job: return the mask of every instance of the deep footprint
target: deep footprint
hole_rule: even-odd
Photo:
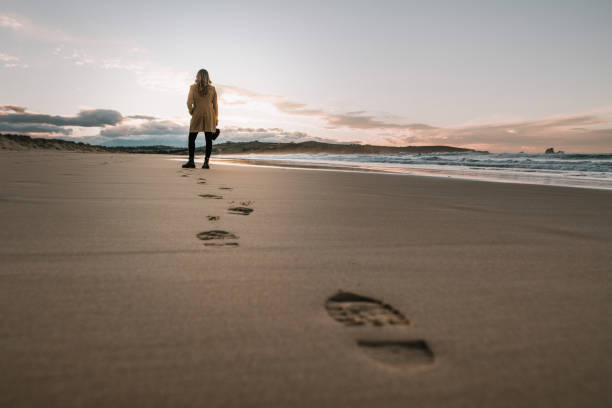
[[[393,366],[403,366],[408,365],[413,366],[425,366],[434,363],[434,354],[428,345],[424,340],[392,341],[362,340],[358,340],[357,344],[367,356],[379,362]]]
[[[252,208],[239,206],[237,207],[232,207],[228,208],[228,212],[232,214],[247,215],[248,215],[254,211]]]
[[[230,190],[230,191],[234,189],[231,187],[219,187],[220,190]]]
[[[212,194],[199,194],[199,197],[213,199],[223,199],[223,197],[218,195]]]
[[[226,231],[220,230],[211,230],[203,232],[197,234],[197,238],[201,240],[213,240],[234,239],[238,239],[238,236],[232,233]]]
[[[211,215],[207,216],[207,219],[210,221],[217,221],[221,218],[218,216],[209,216]]]
[[[409,320],[402,313],[391,306],[376,299],[371,298],[348,292],[340,291],[326,301],[325,307],[329,315],[335,320],[347,326],[356,326],[371,325],[375,326],[392,325],[409,325]]]
[[[229,246],[236,247],[240,245],[236,242],[220,243],[214,243],[210,242],[212,243],[206,243],[203,245],[208,246],[216,246],[214,247]]]

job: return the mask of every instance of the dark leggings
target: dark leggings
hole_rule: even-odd
[[[189,160],[193,161],[195,153],[195,141],[197,137],[198,132],[190,132],[188,138]],[[205,134],[206,145],[205,154],[205,159],[207,162],[212,152],[212,148],[214,132],[204,132]]]

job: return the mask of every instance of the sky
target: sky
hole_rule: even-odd
[[[315,140],[327,142],[387,145],[447,145],[499,152],[542,152],[549,146],[569,152],[612,153],[612,0],[451,1],[203,1],[51,1],[3,0],[0,9],[0,132],[72,140],[109,145],[161,144],[185,146],[190,118],[186,104],[188,89],[200,67],[208,70],[219,95],[220,141],[255,140],[281,142]]]

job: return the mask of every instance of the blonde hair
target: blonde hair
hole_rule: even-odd
[[[201,96],[207,95],[206,94],[211,83],[211,81],[207,70],[203,69],[200,69],[197,74],[196,77],[195,82],[197,86],[197,90]]]

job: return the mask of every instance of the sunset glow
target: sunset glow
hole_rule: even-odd
[[[300,134],[293,139],[390,145],[421,145],[444,144],[498,151],[540,152],[550,145],[576,152],[612,152],[612,85],[607,75],[612,71],[612,58],[608,50],[612,31],[601,9],[558,5],[553,19],[542,6],[524,5],[519,16],[500,5],[470,13],[453,3],[455,18],[447,21],[431,6],[390,3],[380,9],[363,6],[349,12],[348,3],[339,2],[329,7],[306,7],[267,3],[257,10],[240,7],[241,2],[226,6],[195,4],[168,12],[161,4],[151,4],[145,9],[116,2],[92,6],[84,2],[67,2],[61,14],[50,5],[8,1],[0,11],[0,77],[2,82],[0,131],[116,145],[135,140],[174,145],[184,145],[189,117],[185,107],[186,92],[198,68],[207,67],[219,93],[220,125],[227,140],[288,141],[282,134]],[[113,110],[123,119],[103,124],[87,123],[71,127],[44,116],[76,117],[83,110]],[[278,17],[264,26],[254,27],[254,15]],[[527,20],[535,24],[528,37],[514,26]],[[205,27],[197,22],[205,12],[217,16]],[[371,15],[379,16],[379,25],[367,26]],[[490,17],[504,15],[502,24],[491,24]],[[317,16],[316,30],[303,22]],[[152,22],[134,28],[132,20]],[[257,133],[234,129],[260,129]],[[600,6],[610,13],[610,4]]]

